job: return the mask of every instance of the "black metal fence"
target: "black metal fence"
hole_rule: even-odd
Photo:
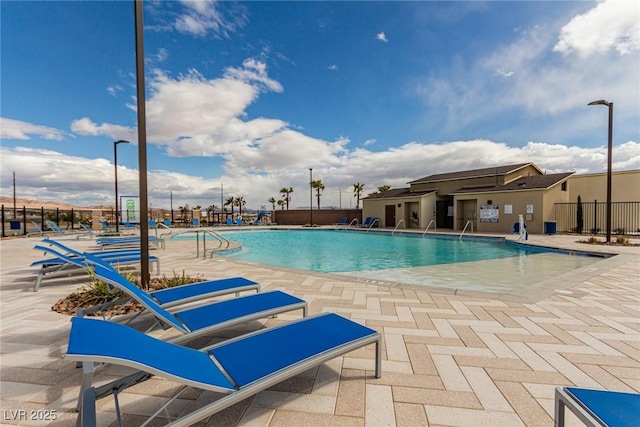
[[[82,231],[81,223],[85,224],[92,228],[99,228],[92,223],[103,221],[107,224],[115,227],[116,220],[114,209],[102,210],[62,209],[30,208],[22,207],[14,209],[1,204],[1,237],[17,235],[32,235],[50,231],[46,225],[47,221],[55,222],[64,231]],[[163,209],[149,209],[149,217],[159,223],[167,222],[176,227],[185,227],[192,226],[196,217],[200,226],[216,225],[226,223],[227,218],[232,218],[231,211],[215,212],[186,211]],[[250,212],[243,212],[242,216],[246,219],[252,217],[260,218],[268,214],[268,211]],[[237,218],[238,214],[237,210],[233,213],[233,218]],[[121,223],[125,220],[121,217]]]
[[[613,234],[626,235],[635,235],[640,234],[640,202],[612,202],[611,230]],[[602,234],[606,233],[606,202],[592,201],[594,202],[582,202],[583,222],[583,228],[582,233],[587,234]],[[554,206],[554,214],[558,232],[569,232],[574,233],[578,231],[578,203],[556,203]]]

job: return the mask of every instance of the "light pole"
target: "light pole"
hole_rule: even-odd
[[[613,102],[609,102],[605,100],[599,100],[588,103],[588,105],[603,105],[608,107],[609,114],[608,123],[608,147],[607,170],[606,208],[607,217],[606,220],[606,243],[610,243],[611,239],[611,222],[612,208],[611,203],[612,181],[612,142],[613,120]]]
[[[310,176],[310,183],[309,181],[310,189],[310,226],[313,227],[313,185],[312,172],[312,168],[309,168]]]
[[[129,143],[129,141],[121,140],[117,140],[119,141],[114,141],[114,165],[115,187],[115,212],[116,228],[116,232],[120,231],[119,230],[119,220],[118,199],[118,189],[117,166],[117,145],[123,143]]]

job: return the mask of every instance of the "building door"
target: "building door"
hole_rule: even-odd
[[[385,205],[385,227],[395,227],[396,215],[396,206],[394,205]]]
[[[449,228],[453,229],[454,222],[453,211],[453,202],[449,200],[443,200],[439,201],[436,201],[436,226],[439,228]]]

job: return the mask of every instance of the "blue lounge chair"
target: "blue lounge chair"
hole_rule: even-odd
[[[96,239],[96,244],[103,249],[110,248],[140,248],[140,236],[124,236],[122,237],[103,237]],[[165,240],[162,238],[153,236],[149,236],[149,244],[164,249],[165,247]]]
[[[347,226],[348,216],[344,215],[346,216],[342,216],[339,222],[331,224],[334,226]]]
[[[357,226],[359,227],[368,227],[370,226],[373,219],[372,217],[366,217],[365,221],[361,224]]]
[[[77,235],[76,238],[78,241],[80,237],[85,236],[89,236],[89,238],[93,238],[109,236],[119,236],[120,233],[115,231],[96,231],[92,230],[89,226],[83,223],[79,223],[79,226],[85,231],[82,233]]]
[[[85,274],[91,270],[92,266],[86,262],[85,257],[72,256],[68,256],[48,246],[37,245],[33,248],[53,256],[53,258],[47,258],[30,263],[32,267],[40,267],[36,279],[34,287],[34,292],[38,291],[44,277],[55,277],[82,273]],[[110,265],[125,266],[135,265],[140,263],[140,254],[121,254],[118,256],[107,256],[101,261]],[[156,269],[158,275],[160,272],[160,268],[159,259],[153,255],[149,257],[150,264],[156,264]]]
[[[169,228],[173,227],[172,226],[171,220],[169,219],[164,219],[163,222],[164,226],[168,227]]]
[[[200,227],[200,222],[198,218],[192,218],[192,227]]]
[[[226,225],[231,226],[234,224],[233,221],[233,219],[231,218],[227,218],[226,221]]]
[[[332,359],[371,344],[375,344],[375,378],[381,377],[381,335],[376,331],[333,313],[325,313],[227,340],[201,351],[162,341],[120,324],[97,319],[73,317],[65,360],[83,363],[83,377],[78,404],[80,425],[95,427],[95,405],[97,399],[113,394],[117,401],[117,393],[154,375],[182,384],[179,393],[188,387],[219,393],[223,396],[174,420],[171,425],[190,426],[248,397]],[[96,365],[101,363],[115,364],[141,370],[98,387],[93,387]],[[175,399],[170,399],[148,421],[161,413],[167,413],[166,409]]]
[[[158,320],[157,325],[169,325],[182,334],[170,341],[176,343],[181,343],[223,328],[295,310],[303,310],[303,316],[307,316],[307,305],[305,301],[281,291],[262,292],[213,302],[206,304],[170,312],[154,299],[159,294],[150,295],[124,278],[110,265],[88,254],[87,262],[93,264],[94,272],[96,277],[125,292],[137,301]]]
[[[570,387],[557,387],[555,393],[555,427],[565,427],[565,407],[569,408],[585,425],[592,427],[637,427],[640,423],[640,394]]]

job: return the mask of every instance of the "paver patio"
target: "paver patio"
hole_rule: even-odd
[[[308,301],[310,314],[328,311],[336,312],[382,332],[384,341],[382,379],[373,378],[373,346],[352,352],[242,402],[210,418],[205,425],[218,426],[520,426],[553,426],[553,388],[565,385],[640,392],[640,249],[636,247],[596,247],[576,243],[576,236],[531,236],[528,243],[570,249],[612,251],[620,254],[548,281],[520,295],[445,292],[373,283],[344,276],[309,273],[216,257],[212,259],[196,258],[194,242],[168,241],[166,249],[152,251],[160,257],[163,274],[184,273],[210,278],[243,276],[261,283],[264,289],[281,289]],[[63,359],[69,330],[69,317],[51,311],[52,304],[81,286],[84,280],[64,278],[45,280],[39,292],[32,292],[36,271],[28,266],[41,255],[31,248],[41,240],[36,237],[1,240],[0,329],[1,333],[0,386],[1,425],[35,425],[72,426],[76,420],[75,406],[81,374],[74,364]],[[143,420],[177,389],[176,384],[155,377],[120,394],[120,406],[124,414],[124,426]],[[190,389],[175,401],[170,416],[205,403],[211,395]],[[300,317],[295,313],[245,325],[209,339],[215,340]],[[98,402],[99,425],[112,425],[116,420],[112,397]],[[92,240],[68,240],[69,245],[83,250],[95,247]],[[569,414],[567,425],[582,425]],[[97,379],[123,372],[111,369]],[[30,420],[34,417],[55,416],[55,420]]]

